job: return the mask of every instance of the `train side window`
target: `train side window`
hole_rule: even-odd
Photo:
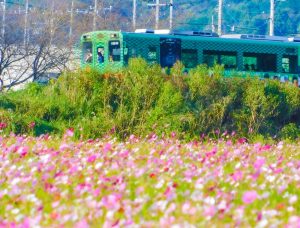
[[[282,72],[287,73],[296,73],[297,71],[297,56],[292,56],[284,55],[282,59]]]
[[[225,69],[236,69],[237,65],[237,57],[235,53],[231,53],[233,54],[229,54],[221,55],[221,64],[223,64]]]
[[[261,57],[260,61],[262,70],[265,71],[276,72],[276,65],[277,67],[276,59],[276,55],[274,54],[263,54]]]
[[[186,68],[193,68],[197,66],[198,64],[198,54],[196,49],[182,49],[181,56],[182,63],[183,63]]]
[[[156,63],[157,61],[157,48],[152,46],[151,48],[151,45],[148,49],[147,58],[148,62],[151,63]]]
[[[82,51],[83,55],[82,55],[84,63],[92,63],[93,61],[92,42],[84,42],[82,46]]]
[[[218,55],[211,53],[207,52],[209,51],[204,51],[203,56],[203,61],[206,65],[207,64],[208,67],[212,67],[216,64],[218,64]]]
[[[244,56],[243,58],[244,70],[247,71],[257,71],[257,57],[253,56]]]
[[[244,71],[249,71],[268,72],[276,72],[276,56],[275,54],[259,53],[244,53],[243,56]]]
[[[235,69],[237,66],[237,53],[235,52],[220,51],[216,51],[204,50],[203,55],[204,63],[211,67],[216,64],[220,64],[224,65],[224,68],[227,69]]]
[[[120,41],[116,40],[112,41],[109,41],[109,61],[111,62],[120,61],[121,59],[121,58]]]

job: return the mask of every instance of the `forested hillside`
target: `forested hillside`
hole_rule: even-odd
[[[223,21],[223,31],[227,33],[247,33],[264,34],[268,33],[269,16],[270,8],[270,1],[266,0],[262,1],[258,0],[252,0],[248,1],[244,0],[224,0]],[[217,0],[174,0],[174,5],[175,23],[174,28],[188,28],[204,30],[211,30],[212,18],[214,16],[214,24],[217,24]],[[276,1],[275,10],[275,35],[292,35],[300,33],[300,0],[282,0],[280,1]],[[112,11],[116,13],[121,14],[121,18],[128,23],[119,24],[119,26],[127,28],[132,16],[132,0],[105,0],[101,3],[105,7],[112,6]],[[154,17],[155,9],[147,6],[147,3],[155,3],[155,0],[137,0],[138,4],[138,23],[139,27],[154,27]],[[168,20],[169,12],[169,7],[161,7],[160,14],[162,19]],[[93,5],[94,0],[80,0],[88,5]],[[167,22],[162,22],[160,27],[167,27]],[[170,0],[161,0],[160,3],[168,3]]]
[[[234,33],[267,34],[269,25],[270,0],[224,0],[223,15],[223,33]],[[173,0],[174,12],[174,29],[212,30],[212,24],[215,24],[215,28],[217,27],[218,15],[218,0]],[[133,0],[97,0],[97,29],[112,29],[128,31],[132,31],[132,18]],[[78,35],[85,31],[90,31],[92,28],[95,0],[67,0],[63,1],[57,0],[29,0],[29,12],[42,9],[46,12],[50,12],[52,8],[56,11],[62,11],[66,14],[66,18],[70,17],[71,7],[73,1],[73,11],[78,21],[77,27],[81,27]],[[300,0],[275,0],[275,35],[293,35],[300,34]],[[154,28],[155,22],[155,7],[147,5],[156,3],[156,0],[136,0],[137,4],[137,28]],[[169,0],[160,0],[160,4],[167,4],[160,7],[160,28],[168,28],[169,12]],[[8,7],[14,11],[25,12],[25,0],[11,0],[7,2]]]

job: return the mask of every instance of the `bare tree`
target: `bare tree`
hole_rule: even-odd
[[[60,4],[60,10],[54,10],[51,12],[40,10],[34,10],[30,12],[29,19],[30,28],[28,31],[29,41],[24,43],[22,34],[19,34],[22,29],[22,19],[12,21],[19,22],[9,27],[12,29],[6,29],[5,36],[0,38],[0,91],[6,90],[5,91],[29,81],[37,81],[41,78],[45,78],[48,72],[59,74],[68,67],[68,64],[71,59],[73,49],[68,36],[68,26],[66,26],[68,19],[67,11]]]

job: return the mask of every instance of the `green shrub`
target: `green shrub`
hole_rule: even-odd
[[[270,138],[276,135],[280,138],[295,138],[298,133],[297,128],[300,124],[300,96],[299,89],[290,85],[270,80],[262,81],[254,78],[222,77],[224,70],[222,66],[216,66],[210,69],[205,65],[200,65],[186,74],[183,64],[178,61],[167,75],[158,65],[149,65],[142,59],[131,59],[128,66],[119,72],[108,72],[101,74],[95,71],[80,70],[72,72],[65,72],[57,81],[51,81],[46,87],[34,83],[30,84],[23,90],[0,95],[0,121],[6,123],[6,128],[1,130],[5,135],[12,131],[19,134],[29,134],[38,135],[48,133],[63,135],[67,128],[74,127],[76,137],[92,138],[100,137],[106,134],[114,134],[118,137],[123,138],[133,134],[144,136],[154,132],[160,135],[169,135],[174,131],[179,137],[192,138],[197,138],[203,133],[217,137],[221,136],[215,132],[235,131],[240,136],[252,139],[263,137]]]
[[[299,138],[300,132],[300,130],[298,126],[294,123],[290,123],[286,125],[280,130],[279,134],[280,138],[285,139],[294,140],[298,138]]]

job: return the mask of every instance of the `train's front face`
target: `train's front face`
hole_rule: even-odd
[[[102,72],[108,70],[112,71],[120,69],[124,64],[124,60],[127,54],[126,51],[127,50],[123,42],[122,32],[110,31],[96,31],[94,32],[90,32],[82,35],[81,40],[81,65],[84,69],[84,67],[89,67],[98,70]]]

